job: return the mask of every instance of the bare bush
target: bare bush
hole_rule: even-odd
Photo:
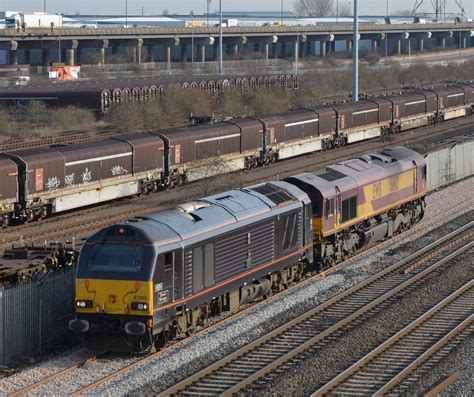
[[[373,51],[369,49],[363,48],[365,49],[360,50],[360,59],[366,62],[371,66],[375,66],[380,60],[381,59],[381,55],[379,52]]]
[[[28,121],[33,124],[37,126],[46,124],[50,122],[51,118],[50,112],[45,103],[41,101],[31,101],[26,108],[26,116]]]
[[[287,110],[290,106],[290,100],[288,96],[289,91],[284,89],[270,88],[266,88],[264,89],[260,89],[256,91],[251,92],[248,98],[249,104],[249,110],[251,115],[270,113],[277,112],[281,112]]]
[[[163,113],[169,120],[170,127],[180,126],[186,123],[191,114],[202,116],[214,113],[216,106],[216,100],[206,91],[198,89],[185,89],[177,87],[169,87],[166,92],[166,95],[162,98],[161,103]]]
[[[12,131],[12,122],[9,114],[5,110],[1,109],[0,110],[0,135],[9,136],[11,135]]]
[[[118,132],[132,132],[141,131],[144,129],[141,105],[135,102],[127,102],[115,107],[106,115],[106,119],[114,129]]]
[[[53,122],[54,126],[58,127],[65,130],[79,128],[93,128],[96,122],[94,114],[91,110],[73,106],[67,106],[69,107],[57,109],[54,113]]]
[[[226,87],[219,96],[218,101],[218,113],[225,116],[232,117],[242,117],[249,114],[249,104],[244,98],[242,94],[237,87]]]

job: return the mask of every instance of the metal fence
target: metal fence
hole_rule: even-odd
[[[40,280],[10,288],[0,288],[0,365],[6,365],[14,359],[19,359],[39,354],[69,336],[68,321],[73,318],[74,300],[74,269],[59,273],[50,273]]]
[[[474,141],[459,142],[448,148],[441,149],[430,153],[426,156],[427,167],[428,173],[427,177],[428,181],[428,190],[431,191],[454,182],[465,178],[474,175]]]

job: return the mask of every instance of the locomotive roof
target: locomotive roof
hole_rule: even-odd
[[[182,240],[197,238],[203,239],[204,234],[211,236],[219,230],[236,223],[248,220],[254,222],[261,216],[283,205],[293,204],[300,201],[308,201],[307,196],[297,188],[284,182],[272,182],[241,189],[233,190],[176,206],[173,208],[129,221],[128,225],[143,231],[152,242],[161,246],[177,243]]]
[[[346,160],[313,173],[305,173],[298,175],[293,178],[316,188],[326,197],[334,195],[337,189],[342,192],[355,188],[359,185],[367,184],[376,179],[398,173],[411,168],[414,160],[419,165],[425,160],[420,154],[404,147],[396,147],[382,152],[365,155],[359,158],[355,158]]]

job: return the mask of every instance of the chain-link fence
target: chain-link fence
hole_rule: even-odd
[[[12,360],[39,354],[49,348],[54,344],[63,341],[69,336],[68,321],[74,317],[74,269],[58,273],[49,273],[40,280],[9,288],[0,288],[0,365],[6,365]]]

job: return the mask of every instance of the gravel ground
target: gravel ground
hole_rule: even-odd
[[[413,373],[413,375],[402,383],[394,392],[407,395],[424,395],[455,372],[459,372],[460,378],[445,390],[440,396],[472,396],[474,393],[474,365],[473,361],[474,341],[474,326],[471,326],[469,331],[459,340],[454,344],[448,345],[449,351],[445,353],[444,349],[438,353],[425,365]]]
[[[416,249],[419,244],[425,245],[446,233],[446,227],[432,233],[428,236],[422,237],[428,230],[432,230],[472,208],[474,193],[473,178],[434,193],[427,198],[428,210],[423,221],[408,232],[391,240],[385,242],[361,255],[346,262],[343,266],[326,277],[316,280],[307,280],[297,287],[273,297],[252,308],[243,315],[238,315],[230,321],[210,329],[199,335],[180,342],[145,366],[127,373],[92,394],[98,395],[108,395],[141,394],[157,392],[175,383],[183,377],[200,369],[219,358],[224,354],[244,345],[299,314],[323,302],[375,273]],[[69,376],[57,381],[46,390],[38,389],[35,394],[64,395],[78,387],[104,376],[137,358],[121,358],[102,360],[87,365]],[[49,361],[14,375],[19,379],[24,378],[29,383],[45,376],[56,367]],[[11,391],[10,381],[14,378],[8,377],[0,381],[0,390]],[[455,229],[457,224],[465,224],[472,215],[463,215],[456,225],[451,225],[449,229]]]
[[[474,362],[473,358],[474,346],[474,335],[471,333],[470,337],[465,340],[465,342],[456,349],[447,357],[443,360],[428,373],[413,390],[413,394],[420,394],[428,391],[438,383],[457,370],[460,374],[460,378],[443,392],[439,395],[442,397],[459,396],[470,396],[474,395]],[[424,384],[429,386],[427,387],[423,388]]]
[[[310,350],[294,365],[286,365],[282,370],[285,376],[278,375],[267,378],[263,387],[253,389],[245,395],[300,396],[309,395],[346,368],[351,365],[391,336],[413,321],[423,313],[456,290],[472,278],[474,271],[474,261],[472,257],[474,250],[471,249],[453,261],[449,267],[436,271],[422,282],[401,294],[391,303],[379,308],[371,317],[352,326],[342,333],[338,338],[322,348],[318,347]],[[270,383],[272,389],[267,389]]]
[[[5,395],[13,392],[27,386],[32,383],[39,380],[52,375],[66,368],[82,362],[94,356],[93,353],[83,348],[74,348],[60,354],[53,358],[47,360],[34,366],[20,371],[0,380],[0,395]]]

